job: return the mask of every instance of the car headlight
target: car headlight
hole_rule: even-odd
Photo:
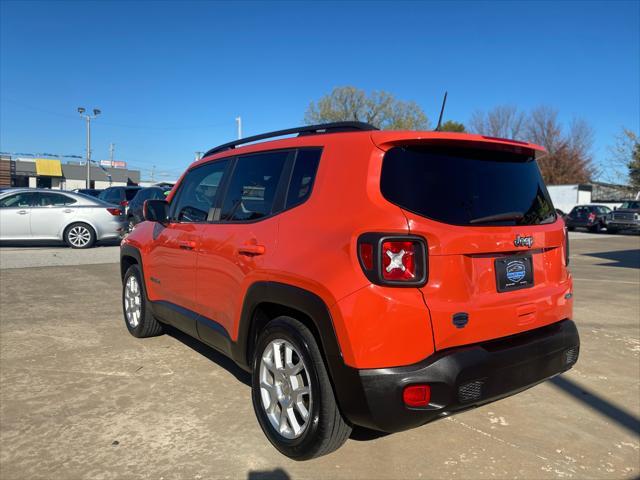
[[[634,215],[634,220],[636,221],[640,220],[640,214],[636,213]]]

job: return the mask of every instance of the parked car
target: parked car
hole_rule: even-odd
[[[128,231],[130,231],[139,223],[143,221],[143,208],[145,200],[158,199],[165,199],[171,188],[156,187],[141,188],[129,203],[127,213]]]
[[[52,240],[64,241],[71,248],[91,248],[96,241],[120,238],[125,233],[126,223],[120,208],[90,197],[72,192],[41,189],[23,188],[0,193],[0,240],[14,242]]]
[[[98,198],[108,203],[121,206],[123,209],[125,215],[127,214],[128,204],[143,187],[133,186],[117,186],[113,187],[109,187],[99,194]]]
[[[627,230],[636,232],[640,232],[640,200],[624,201],[621,206],[609,214],[607,218],[607,229],[608,233],[616,233],[621,230]]]
[[[167,324],[175,326],[225,354],[252,375],[252,400],[257,419],[268,440],[283,454],[301,461],[336,450],[349,436],[353,425],[393,433],[514,394],[573,367],[579,355],[579,336],[573,320],[572,278],[568,270],[568,238],[562,221],[556,215],[535,159],[543,148],[520,142],[459,133],[382,131],[358,122],[343,122],[280,131],[235,141],[207,151],[203,159],[191,165],[166,200],[147,200],[144,219],[121,244],[122,301],[125,326],[134,337],[160,335]]]
[[[593,232],[598,232],[604,230],[607,226],[607,215],[612,211],[608,206],[591,204],[589,205],[579,205],[573,208],[569,214],[565,218],[565,222],[568,230],[572,231],[578,228],[583,228]]]
[[[103,191],[103,189],[74,189],[73,192],[82,194],[97,198]]]

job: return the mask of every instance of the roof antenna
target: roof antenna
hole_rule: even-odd
[[[447,91],[445,91],[440,114],[437,126],[435,130],[436,131],[440,131],[443,114],[445,108],[447,97]]]

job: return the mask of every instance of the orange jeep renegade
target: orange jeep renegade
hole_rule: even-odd
[[[342,122],[273,132],[221,145],[190,166],[166,200],[147,200],[142,221],[122,243],[123,309],[127,328],[136,338],[158,335],[170,324],[225,354],[252,374],[252,397],[255,414],[267,438],[282,453],[299,461],[326,454],[343,445],[354,425],[393,433],[514,394],[573,367],[579,355],[579,336],[572,318],[572,279],[568,270],[569,244],[563,220],[557,217],[534,158],[544,152],[538,146],[522,142],[460,133],[379,131],[366,123]]]

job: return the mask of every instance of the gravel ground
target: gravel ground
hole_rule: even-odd
[[[1,249],[2,261],[33,268],[10,268],[0,271],[0,479],[242,479],[422,479],[427,478],[584,479],[637,479],[640,472],[640,237],[577,234],[573,236],[571,267],[575,281],[575,319],[581,334],[581,353],[577,366],[569,372],[512,397],[405,432],[384,436],[356,433],[338,452],[309,462],[293,462],[279,454],[263,436],[252,411],[247,375],[218,353],[178,332],[139,341],[128,334],[122,318],[117,248],[98,248],[82,252],[65,249]],[[73,262],[77,265],[36,267],[56,261]]]

